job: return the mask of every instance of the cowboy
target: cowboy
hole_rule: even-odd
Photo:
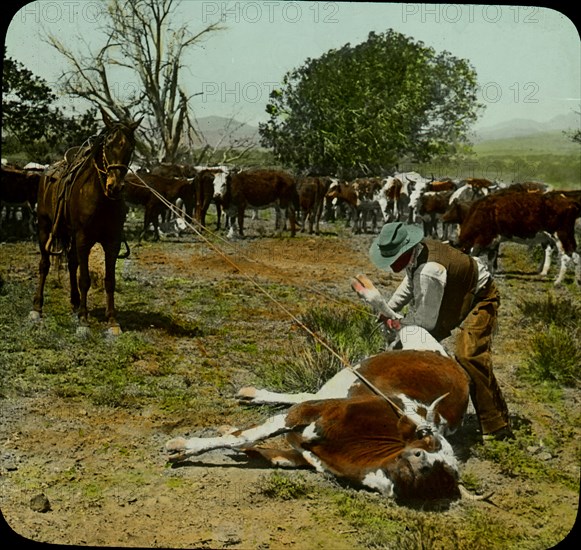
[[[514,437],[509,426],[508,409],[493,372],[491,357],[491,342],[496,323],[500,297],[492,277],[482,262],[442,242],[425,238],[421,228],[397,222],[385,224],[369,251],[370,258],[374,265],[382,269],[390,268],[395,274],[405,270],[405,277],[387,304],[396,312],[401,312],[404,306],[409,304],[407,313],[396,320],[384,320],[388,327],[398,329],[398,323],[423,327],[439,341],[448,337],[453,329],[459,328],[455,343],[455,358],[471,377],[471,398],[477,413],[484,439],[508,439]]]

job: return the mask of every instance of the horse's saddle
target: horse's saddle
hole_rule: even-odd
[[[90,147],[75,146],[70,148],[66,151],[62,160],[57,162],[46,169],[45,174],[48,179],[53,180],[59,180],[68,175],[69,175],[68,180],[72,180],[79,167],[85,161],[90,150]]]
[[[73,183],[79,171],[87,159],[90,153],[90,146],[69,148],[65,154],[63,159],[47,168],[45,172],[45,180],[47,184],[51,189],[51,203],[53,224],[50,235],[45,247],[49,254],[58,255],[63,252],[63,247],[58,238],[62,215]]]

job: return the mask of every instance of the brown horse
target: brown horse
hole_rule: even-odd
[[[74,311],[78,313],[80,325],[78,332],[86,332],[88,324],[87,295],[90,286],[89,265],[89,253],[96,243],[101,244],[105,257],[106,315],[110,334],[118,334],[121,330],[115,318],[114,300],[116,260],[121,248],[126,209],[121,193],[128,168],[135,146],[134,132],[141,120],[129,123],[115,122],[102,110],[105,128],[89,145],[75,149],[74,153],[69,152],[62,161],[48,168],[43,175],[39,187],[37,212],[40,253],[39,277],[31,314],[32,320],[41,320],[44,297],[44,286],[50,267],[50,255],[66,251],[70,282],[70,300]],[[53,251],[56,245],[59,252]]]

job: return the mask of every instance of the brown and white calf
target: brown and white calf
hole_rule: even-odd
[[[456,498],[460,496],[458,460],[445,436],[460,425],[468,403],[469,387],[467,375],[455,361],[432,351],[399,350],[384,352],[365,360],[353,368],[382,392],[389,400],[375,394],[348,370],[343,370],[316,394],[299,396],[299,401],[285,412],[272,417],[262,424],[218,437],[175,439],[167,443],[166,448],[171,453],[170,460],[177,461],[218,448],[234,449],[252,456],[261,456],[277,467],[311,467],[320,472],[329,472],[352,483],[401,499]],[[284,434],[292,449],[259,448],[256,443]],[[247,388],[241,392],[240,398],[256,402],[266,402],[258,390]],[[276,402],[289,402],[288,395],[275,395]]]
[[[384,352],[366,359],[354,367],[341,370],[315,393],[285,394],[252,388],[243,388],[238,395],[241,400],[256,404],[273,403],[291,405],[288,411],[272,417],[260,425],[232,432],[218,437],[176,438],[165,445],[174,463],[215,449],[225,448],[264,458],[276,467],[311,467],[320,472],[329,472],[352,483],[401,499],[456,498],[460,496],[458,461],[446,436],[460,426],[468,404],[469,394],[469,379],[463,369],[447,355],[439,343],[420,327],[407,326],[403,330],[402,349]],[[393,314],[370,281],[363,275],[351,283],[359,295],[389,318]],[[259,448],[256,443],[284,434],[291,449]]]

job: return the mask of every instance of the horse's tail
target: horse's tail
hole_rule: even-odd
[[[117,256],[118,259],[124,259],[129,257],[130,255],[130,249],[127,240],[124,238],[122,242],[125,246],[125,252]]]

